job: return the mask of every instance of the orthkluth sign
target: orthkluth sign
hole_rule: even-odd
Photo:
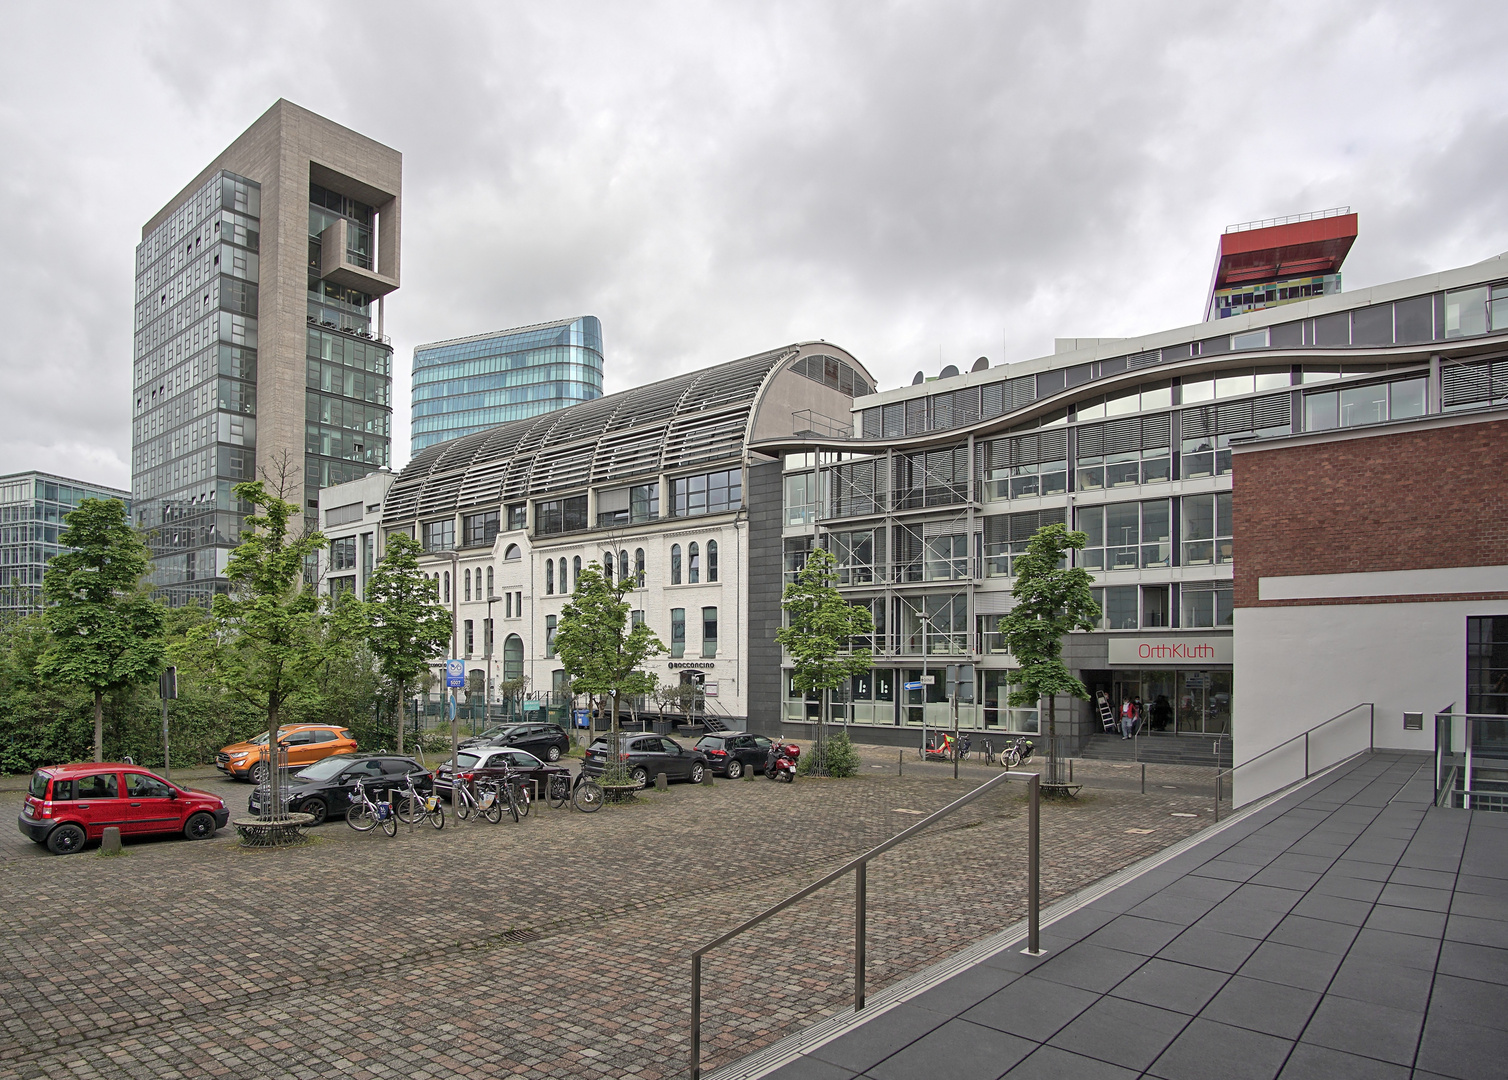
[[[1155,635],[1111,635],[1108,645],[1108,662],[1113,665],[1163,664],[1172,665],[1225,665],[1233,663],[1233,639],[1227,635],[1195,635],[1171,633]]]
[[[1196,660],[1215,661],[1216,649],[1211,643],[1154,643],[1142,641],[1138,645],[1138,658],[1144,660]]]

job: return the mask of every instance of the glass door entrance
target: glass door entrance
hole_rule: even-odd
[[[1111,707],[1119,718],[1122,703],[1129,699],[1138,702],[1143,720],[1143,731],[1186,734],[1227,734],[1230,728],[1232,674],[1230,670],[1186,670],[1167,668],[1133,670],[1086,671],[1081,673],[1092,696],[1101,689],[1109,696]]]

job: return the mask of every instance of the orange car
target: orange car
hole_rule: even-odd
[[[355,736],[350,730],[333,725],[288,725],[279,729],[279,741],[286,749],[288,768],[297,770],[331,755],[355,752],[358,748]],[[259,783],[265,779],[267,767],[267,736],[264,732],[251,740],[226,746],[217,754],[216,767],[231,778]]]

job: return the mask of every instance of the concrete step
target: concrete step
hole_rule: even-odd
[[[1231,765],[1231,742],[1228,736],[1196,735],[1179,735],[1152,733],[1130,740],[1123,740],[1118,735],[1095,733],[1087,738],[1079,756],[1088,759],[1114,761],[1141,761],[1151,763],[1216,767],[1228,769]],[[1219,754],[1214,752],[1218,740]]]

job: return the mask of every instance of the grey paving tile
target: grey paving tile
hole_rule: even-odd
[[[1166,1080],[1207,1080],[1211,1077],[1219,1077],[1223,1080],[1270,1080],[1277,1075],[1292,1047],[1292,1042],[1255,1031],[1233,1027],[1200,1018],[1194,1020],[1163,1053],[1147,1074]]]
[[[1422,851],[1418,852],[1410,851],[1404,853],[1397,862],[1400,866],[1430,869],[1441,871],[1458,872],[1463,868],[1463,860],[1456,856]]]
[[[1364,925],[1370,929],[1410,934],[1438,939],[1443,936],[1447,916],[1443,913],[1378,904],[1373,908]]]
[[[852,1080],[860,1075],[854,1071],[827,1063],[819,1059],[803,1056],[783,1066],[769,1075],[772,1080]]]
[[[1052,957],[1034,973],[1034,977],[1102,993],[1109,990],[1142,965],[1146,959],[1144,955],[1125,952],[1097,945],[1092,942],[1082,942]]]
[[[1304,871],[1313,873],[1317,875],[1325,873],[1334,862],[1333,858],[1320,855],[1310,855],[1290,852],[1280,856],[1270,865],[1274,868]]]
[[[1051,1039],[1050,1043],[1063,1049],[1133,1069],[1146,1069],[1186,1025],[1190,1018],[1182,1014],[1112,997],[1103,997]]]
[[[1390,862],[1382,863],[1349,857],[1343,857],[1335,861],[1327,873],[1339,876],[1351,877],[1382,882],[1386,882],[1397,865]]]
[[[1116,917],[1114,913],[1086,906],[1043,928],[1044,937],[1050,935],[1055,939],[1062,937],[1079,940],[1087,936]]]
[[[1451,894],[1449,890],[1402,884],[1390,881],[1383,889],[1378,902],[1395,906],[1419,908],[1425,910],[1443,912],[1450,910]]]
[[[1367,902],[1374,902],[1382,890],[1384,882],[1326,874],[1310,890],[1311,895],[1322,895],[1337,896]]]
[[[1416,1066],[1421,1069],[1462,1080],[1472,1080],[1503,1075],[1505,1056],[1508,1052],[1508,1044],[1501,1029],[1485,1028],[1436,1015],[1432,1009],[1420,1045]]]
[[[1387,961],[1352,955],[1344,960],[1327,990],[1327,994],[1373,1003],[1422,1014],[1428,1001],[1434,976],[1432,971],[1399,966]]]
[[[1127,1069],[1050,1046],[1042,1046],[1005,1075],[1011,1080],[1133,1080],[1140,1072]]]
[[[1436,965],[1440,942],[1431,939],[1416,936],[1382,932],[1364,928],[1359,932],[1348,956],[1363,957],[1388,961],[1401,966],[1432,970]]]
[[[1204,930],[1247,937],[1257,940],[1265,939],[1287,916],[1283,910],[1266,909],[1245,905],[1234,905],[1227,901],[1218,906],[1194,924]]]
[[[1015,981],[1004,989],[963,1014],[963,1019],[1040,1042],[1045,1041],[1096,1001],[1099,997],[1095,993],[1064,984],[1045,981],[1031,975]]]
[[[1191,1015],[1198,1013],[1226,982],[1229,976],[1223,972],[1157,958],[1152,958],[1112,990],[1111,995]]]
[[[871,1021],[810,1052],[808,1056],[836,1066],[862,1072],[944,1024],[945,1018],[933,1012],[903,1004],[884,1013],[879,1022]]]
[[[1505,1008],[1504,988],[1496,984],[1461,978],[1446,974],[1436,974],[1429,1002],[1429,1018],[1438,1017],[1508,1033],[1508,1012]],[[1508,1039],[1505,1039],[1504,1048],[1508,1054]],[[1508,1072],[1508,1060],[1504,1069]]]
[[[1207,877],[1185,876],[1163,890],[1164,895],[1188,896],[1217,902],[1224,899],[1239,887],[1239,882]]]
[[[1147,956],[1154,955],[1182,932],[1183,927],[1165,922],[1128,915],[1122,915],[1097,931],[1086,940],[1090,943]]]
[[[1186,926],[1191,925],[1221,901],[1213,899],[1172,894],[1162,891],[1130,909],[1128,914]]]
[[[1332,859],[1344,853],[1349,846],[1349,841],[1339,839],[1327,840],[1310,837],[1298,842],[1289,849],[1291,853],[1321,856]]]
[[[1406,866],[1399,866],[1388,879],[1390,883],[1448,890],[1456,888],[1457,875],[1453,873]]]
[[[1299,891],[1311,889],[1322,875],[1318,873],[1279,867],[1275,864],[1265,868],[1251,879],[1251,884],[1268,885]]]
[[[1483,919],[1453,914],[1448,917],[1445,935],[1446,939],[1491,946],[1497,948],[1508,948],[1508,923],[1493,919]]]
[[[1201,928],[1196,925],[1182,934],[1157,954],[1161,958],[1224,972],[1235,972],[1260,944],[1256,939],[1218,932]]]
[[[1365,1057],[1370,1057],[1412,1067],[1423,1017],[1418,1014],[1371,1003],[1328,995],[1321,1002],[1302,1037],[1302,1041]]]
[[[1262,869],[1262,866],[1229,861],[1224,859],[1215,859],[1205,864],[1192,872],[1193,876],[1207,877],[1238,882],[1243,882],[1249,879]]]
[[[1359,929],[1355,926],[1294,914],[1286,917],[1270,934],[1267,941],[1313,949],[1321,952],[1343,954],[1356,938]]]
[[[866,1070],[866,1076],[879,1080],[913,1080],[917,1077],[942,1075],[959,1080],[994,1080],[1036,1048],[1037,1044],[1010,1034],[959,1019],[955,1019]]]
[[[1294,914],[1310,918],[1356,926],[1360,926],[1366,919],[1371,909],[1371,903],[1330,895],[1310,894],[1293,907]],[[1388,891],[1384,887],[1383,896]]]
[[[950,1017],[956,1016],[982,1001],[1018,978],[1021,974],[981,965],[976,965],[911,999],[908,1004]]]
[[[1269,941],[1261,944],[1240,968],[1241,975],[1310,990],[1323,991],[1340,965],[1342,958],[1340,954],[1321,952],[1308,948]]]
[[[1465,894],[1498,896],[1503,894],[1506,887],[1502,879],[1466,874],[1462,874],[1456,877],[1455,895],[1459,896]]]
[[[1451,913],[1475,918],[1494,919],[1501,921],[1508,921],[1508,883],[1505,883],[1500,890],[1493,894],[1473,893],[1456,893],[1453,897],[1450,909]]]
[[[1280,1076],[1280,1080],[1409,1080],[1410,1070],[1406,1067],[1346,1053],[1301,1041],[1294,1048]]]
[[[1236,975],[1199,1014],[1206,1019],[1291,1040],[1298,1038],[1322,996],[1317,991]]]
[[[1501,987],[1508,987],[1508,950],[1462,942],[1446,940],[1441,945],[1437,970],[1441,973],[1463,978],[1493,983]]]

